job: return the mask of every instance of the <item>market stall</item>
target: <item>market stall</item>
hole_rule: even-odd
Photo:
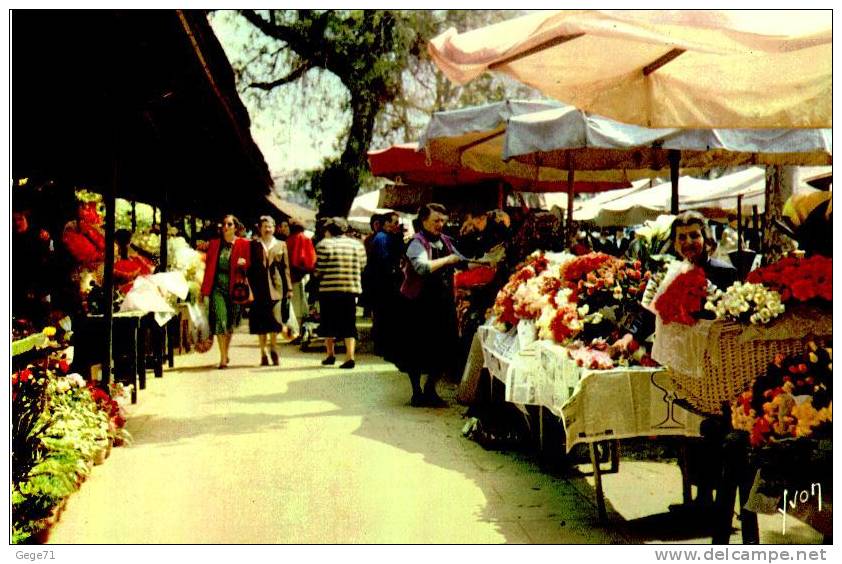
[[[168,331],[178,333],[174,320],[203,266],[201,255],[174,231],[177,214],[214,218],[233,211],[246,221],[276,209],[267,199],[272,182],[262,155],[250,135],[248,115],[236,91],[233,71],[203,12],[181,10],[134,12],[104,10],[83,12],[14,12],[13,65],[15,69],[12,142],[13,208],[23,186],[55,186],[49,205],[55,208],[56,224],[49,234],[67,258],[69,283],[87,292],[58,324],[61,338],[72,338],[73,354],[57,351],[41,358],[22,356],[13,375],[13,542],[37,542],[60,512],[62,501],[79,486],[108,439],[116,439],[125,417],[118,402],[133,400],[144,383],[151,348],[156,377],[161,374]],[[154,206],[153,228],[117,235],[116,196]],[[78,200],[81,186],[98,195],[98,202]],[[91,370],[90,381],[69,368],[78,364]],[[16,321],[15,327],[29,325],[18,337],[32,338],[33,326]],[[132,206],[129,226],[137,228],[136,205]],[[29,341],[15,345],[15,350],[27,349]],[[26,250],[13,247],[13,256]]]

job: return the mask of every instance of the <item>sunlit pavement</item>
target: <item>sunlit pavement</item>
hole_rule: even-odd
[[[623,461],[619,474],[605,476],[605,488],[611,512],[609,524],[598,524],[591,488],[585,478],[564,479],[550,476],[522,456],[489,451],[461,436],[464,408],[453,401],[454,386],[440,385],[440,394],[451,401],[450,409],[410,408],[408,380],[391,365],[371,355],[358,355],[355,370],[337,368],[321,366],[322,352],[303,353],[291,345],[282,346],[280,367],[260,367],[256,338],[240,332],[234,336],[229,369],[216,370],[217,351],[176,356],[175,368],[167,369],[162,379],[151,378],[130,413],[128,428],[135,440],[131,446],[115,449],[72,498],[50,536],[50,543],[164,544],[323,543],[628,543],[664,541],[656,534],[627,531],[623,520],[665,512],[669,504],[681,501],[680,476],[674,464]],[[709,538],[681,538],[682,542],[709,542]]]

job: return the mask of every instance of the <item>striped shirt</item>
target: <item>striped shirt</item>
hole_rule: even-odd
[[[366,262],[366,252],[362,243],[346,236],[325,238],[316,245],[316,273],[319,278],[319,293],[340,292],[358,294],[362,294],[361,275]]]

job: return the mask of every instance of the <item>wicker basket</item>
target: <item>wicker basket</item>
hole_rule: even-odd
[[[698,326],[689,327],[678,324],[663,325],[658,320],[655,343],[652,353],[653,358],[670,369],[671,376],[689,404],[704,414],[717,415],[722,413],[722,405],[730,402],[751,386],[755,377],[765,372],[769,364],[778,354],[789,355],[804,351],[810,339],[825,343],[832,335],[831,313],[813,309],[801,309],[797,313],[787,314],[768,328],[721,321],[700,321]],[[692,342],[695,338],[696,342],[695,355]]]

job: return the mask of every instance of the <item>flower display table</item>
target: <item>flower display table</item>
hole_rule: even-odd
[[[602,472],[596,459],[595,446],[597,442],[636,437],[665,436],[699,437],[702,417],[682,407],[679,400],[684,399],[663,368],[621,367],[610,370],[591,370],[580,367],[568,354],[566,348],[548,341],[536,341],[531,349],[521,351],[515,330],[504,334],[488,324],[478,330],[477,337],[482,346],[483,363],[492,376],[505,384],[506,401],[523,405],[540,405],[562,419],[565,431],[567,452],[580,443],[588,444],[594,469],[597,501],[600,517],[604,519],[606,514],[600,476]],[[612,464],[612,470],[616,470],[617,458]]]
[[[148,366],[154,369],[156,376],[162,372],[162,330],[154,320],[151,313],[131,311],[113,314],[113,351],[115,380],[132,385],[131,402],[136,403],[138,390],[146,389],[146,371]],[[101,359],[101,352],[95,349],[95,344],[105,342],[102,336],[105,330],[103,315],[91,315],[84,318],[76,334],[76,353],[73,365],[80,371],[88,368]]]

